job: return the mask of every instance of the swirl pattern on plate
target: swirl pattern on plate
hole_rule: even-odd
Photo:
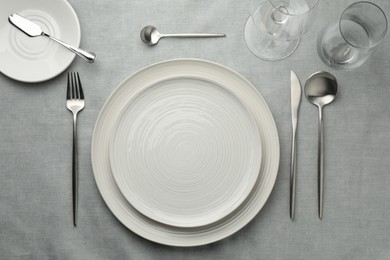
[[[261,160],[261,143],[260,134],[256,122],[247,109],[233,94],[217,84],[200,78],[188,77],[181,77],[164,80],[150,86],[129,102],[119,119],[113,133],[110,145],[110,162],[114,177],[122,193],[133,206],[144,215],[159,222],[169,225],[181,227],[196,227],[210,224],[225,217],[238,207],[250,193],[258,177]]]

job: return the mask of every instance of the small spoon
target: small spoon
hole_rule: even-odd
[[[219,37],[223,37],[227,36],[225,34],[215,33],[192,33],[170,34],[162,34],[153,26],[150,26],[150,25],[143,28],[140,33],[141,40],[145,43],[151,46],[156,45],[159,41],[160,39],[165,37],[178,38],[202,38]]]
[[[322,112],[323,106],[330,104],[335,98],[338,90],[338,86],[336,78],[331,74],[327,72],[317,72],[310,76],[305,85],[305,94],[307,98],[310,102],[318,107],[319,111],[318,150],[318,182],[319,218],[322,219],[323,213],[324,182],[323,161],[323,114]]]

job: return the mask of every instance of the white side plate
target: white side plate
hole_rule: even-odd
[[[56,43],[43,36],[35,37],[29,37],[8,22],[8,16],[14,13],[18,13],[23,16],[39,25],[47,33],[69,44],[77,47],[80,45],[81,35],[79,21],[75,12],[69,3],[65,0],[20,0],[16,1],[4,1],[0,9],[0,72],[9,77],[19,81],[33,83],[48,80],[58,75],[66,69],[71,63],[76,55]]]

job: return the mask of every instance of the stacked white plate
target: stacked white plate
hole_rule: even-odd
[[[96,122],[92,140],[92,162],[95,178],[101,194],[114,215],[128,228],[146,239],[163,244],[178,246],[193,246],[206,244],[225,238],[245,226],[262,208],[273,188],[277,174],[279,162],[279,143],[276,126],[271,113],[264,100],[251,83],[235,72],[218,64],[194,59],[178,59],[155,64],[138,71],[120,84],[107,100]]]

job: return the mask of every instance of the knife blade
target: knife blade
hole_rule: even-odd
[[[15,13],[11,15],[10,14],[9,19],[10,23],[12,24],[26,34],[31,37],[39,36],[43,34],[41,27],[27,19]]]
[[[294,220],[295,212],[296,176],[297,149],[296,140],[297,134],[298,118],[302,92],[301,85],[299,80],[295,73],[291,70],[291,108],[292,130],[292,145],[291,154],[290,177],[290,218]]]

